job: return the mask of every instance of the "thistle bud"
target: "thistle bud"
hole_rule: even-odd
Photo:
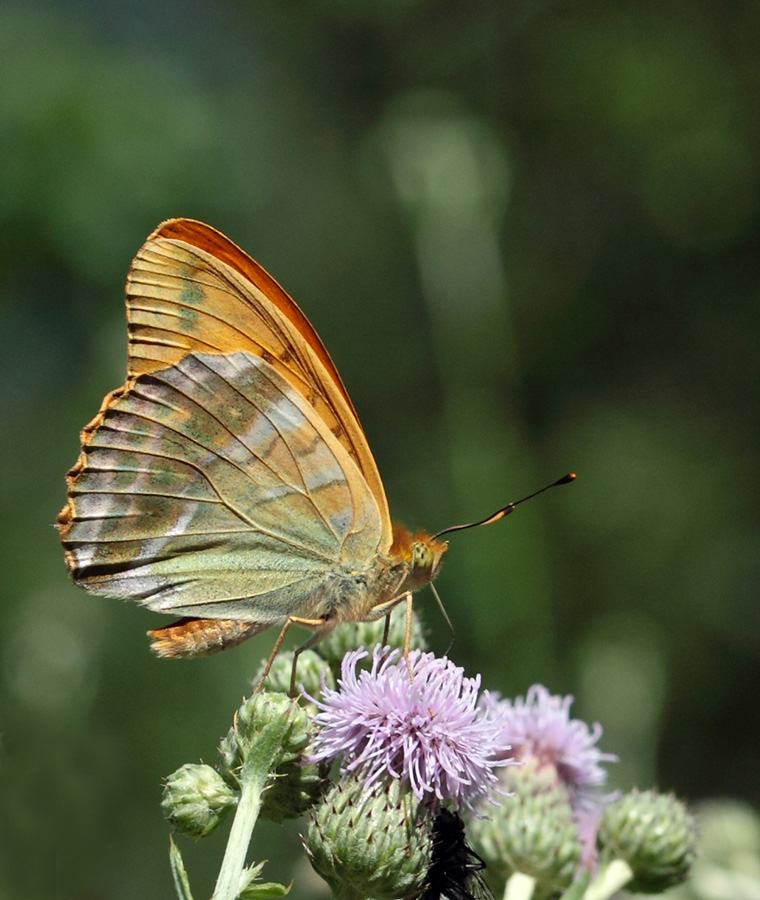
[[[238,802],[234,792],[211,766],[200,764],[185,764],[167,778],[164,788],[162,807],[165,817],[170,821],[177,831],[196,837],[203,837],[210,833],[221,821],[230,808]]]
[[[623,859],[633,869],[633,878],[625,887],[631,892],[659,893],[685,880],[696,857],[696,832],[694,820],[681,802],[671,795],[663,795],[651,790],[642,792],[635,791],[623,796],[606,809],[599,826],[598,843],[604,855]]]
[[[238,786],[238,774],[240,769],[253,755],[261,757],[266,763],[267,770],[273,773],[278,767],[294,762],[299,759],[308,742],[309,736],[309,718],[297,702],[279,693],[260,692],[249,697],[236,713],[233,726],[220,744],[217,768],[225,780],[234,787]],[[276,746],[271,745],[276,740]]]
[[[326,778],[329,766],[322,764],[303,765],[293,762],[279,766],[274,773],[274,777],[263,793],[261,815],[277,823],[287,819],[300,817],[316,803],[328,785]]]
[[[313,814],[303,843],[315,871],[327,882],[336,898],[360,896],[384,900],[412,895],[422,889],[430,865],[432,849],[431,832],[433,820],[428,810],[398,780],[378,781],[366,788],[363,780],[350,776],[333,786]]]
[[[481,806],[481,810],[488,818],[473,819],[469,826],[474,845],[486,862],[490,874],[501,879],[503,883],[517,872],[532,877],[536,882],[533,896],[536,900],[556,896],[570,885],[578,868],[582,849],[573,815],[567,786],[546,767],[540,767],[533,761],[523,766],[513,766],[502,769],[499,775],[500,788],[512,795],[499,798],[499,806]]]

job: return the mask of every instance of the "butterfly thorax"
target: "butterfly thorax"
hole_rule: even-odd
[[[402,525],[394,522],[393,543],[387,555],[378,554],[368,568],[362,571],[342,567],[334,570],[312,599],[310,615],[323,617],[329,621],[368,621],[385,614],[394,600],[401,600],[406,592],[418,590],[432,581],[438,573],[443,555],[448,548],[448,542],[438,540],[424,532],[412,533]]]
[[[415,591],[427,585],[437,576],[444,554],[448,548],[448,542],[439,540],[423,531],[413,533],[400,524],[394,522],[393,543],[390,554],[394,560],[403,561],[407,567],[407,573],[401,589],[405,591]]]
[[[311,607],[310,613],[311,617],[320,617],[332,623],[370,621],[378,617],[377,608],[384,608],[395,599],[403,595],[403,585],[407,569],[402,563],[379,555],[367,569],[337,568],[331,573],[312,597],[307,605]]]
[[[407,591],[416,591],[429,583],[436,577],[444,554],[448,548],[448,542],[438,540],[424,532],[412,533],[402,525],[394,523],[393,542],[388,555],[378,555],[366,570],[343,568],[335,570],[313,598],[311,615],[320,616],[333,621],[367,621],[378,617],[380,608],[388,612],[388,605],[396,599],[400,600]]]

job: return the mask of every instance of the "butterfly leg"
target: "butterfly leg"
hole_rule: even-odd
[[[406,605],[406,620],[404,644],[402,653],[405,660],[411,681],[414,681],[413,671],[409,657],[413,619],[413,594],[408,591],[401,595],[379,604],[372,609],[372,621],[384,615],[387,616],[386,625],[384,633],[383,644],[386,644],[388,635],[390,615],[394,607],[403,601]]]
[[[385,624],[382,639],[382,646],[384,647],[388,646],[390,624],[391,610],[385,615]]]
[[[303,651],[309,649],[319,642],[333,628],[332,623],[329,628],[319,630],[309,638],[306,642],[295,649],[291,675],[290,696],[291,698],[296,696],[296,682],[298,658]],[[316,620],[297,620],[300,624],[304,624],[310,621],[312,622]]]
[[[328,622],[325,618],[313,619],[308,619],[294,616],[287,619],[277,639],[265,666],[264,671],[257,684],[253,693],[257,693],[261,690],[288,631],[293,624],[297,624],[310,628],[320,629],[309,640],[295,651],[291,680],[290,696],[295,697],[295,685],[298,656],[302,650],[314,645],[325,633],[323,626]]]
[[[413,620],[413,600],[411,592],[406,592],[404,599],[406,604],[406,612],[405,635],[403,652],[411,682],[414,683],[414,676],[409,656],[412,630]]]

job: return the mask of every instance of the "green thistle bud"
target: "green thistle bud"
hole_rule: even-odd
[[[600,823],[597,842],[606,857],[619,857],[629,864],[634,874],[626,889],[633,892],[658,893],[684,881],[696,857],[696,830],[694,820],[681,802],[671,795],[663,795],[651,790],[642,792],[634,791],[622,797],[607,808]]]
[[[279,766],[275,771],[274,778],[263,793],[261,815],[275,822],[279,823],[286,819],[300,817],[317,802],[328,786],[327,775],[330,766],[323,764],[304,766],[294,762]]]
[[[268,776],[262,799],[261,815],[277,822],[300,816],[313,805],[322,793],[326,767],[318,765],[302,766],[302,755],[309,741],[310,719],[298,702],[280,693],[261,692],[250,697],[237,712],[234,724],[220,745],[217,767],[226,782],[236,788],[240,787],[239,773],[251,754],[260,753],[266,761]],[[279,745],[271,748],[271,725],[275,722],[286,726]],[[288,666],[288,686],[290,678],[290,667]]]
[[[296,683],[297,687],[302,685],[307,693],[312,696],[318,696],[322,688],[322,677],[324,673],[326,686],[334,689],[335,683],[331,669],[324,659],[314,651],[306,650],[301,653],[298,659],[297,678]],[[274,661],[264,684],[267,691],[289,694],[291,682],[294,655],[291,651],[278,654]],[[263,663],[254,680],[253,685],[258,684],[264,669]],[[305,702],[301,697],[301,703]]]
[[[313,814],[303,843],[314,869],[330,886],[335,898],[371,897],[380,900],[409,896],[422,889],[431,861],[431,832],[433,821],[429,811],[419,803],[412,792],[396,779],[386,782],[378,781],[366,788],[362,780],[349,776],[344,781],[333,786]]]
[[[203,837],[210,833],[220,822],[231,807],[237,803],[237,798],[234,792],[211,766],[200,764],[186,764],[167,778],[164,788],[162,806],[165,817],[170,821],[177,831],[196,837]]]
[[[531,876],[536,882],[533,897],[538,900],[555,896],[569,886],[578,868],[582,849],[572,811],[568,791],[551,766],[538,767],[533,761],[523,766],[510,766],[500,770],[499,787],[514,795],[498,798],[499,806],[482,807],[480,811],[489,818],[474,819],[469,825],[473,842],[487,864],[490,879],[500,879],[499,893],[509,877],[518,872]]]
[[[217,768],[227,783],[237,788],[238,771],[253,753],[267,759],[267,768],[270,772],[299,760],[309,740],[309,718],[297,702],[279,693],[260,692],[247,699],[236,713],[233,726],[220,744]],[[272,735],[277,735],[277,747],[270,746]],[[274,729],[270,727],[276,724],[280,727]]]
[[[319,643],[319,655],[330,663],[335,672],[339,672],[341,662],[347,653],[362,646],[370,649],[381,642],[386,622],[384,617],[377,621],[359,623],[353,626],[345,626],[336,629]],[[403,609],[397,609],[392,615],[387,644],[392,648],[402,649],[405,645],[406,619]],[[427,645],[420,618],[415,610],[412,621],[411,647],[426,651]]]

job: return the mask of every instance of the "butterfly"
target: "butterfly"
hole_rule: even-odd
[[[482,872],[487,867],[481,857],[470,848],[466,842],[464,823],[457,813],[442,808],[434,821],[432,832],[432,856],[425,886],[418,900],[493,900],[493,895],[483,879]]]
[[[403,601],[407,614],[405,653],[408,657],[413,592],[434,580],[449,544],[438,535],[414,532],[392,522],[379,472],[347,390],[319,336],[294,301],[262,267],[216,229],[191,219],[170,219],[149,236],[132,263],[127,279],[128,361],[126,383],[106,396],[97,415],[81,432],[82,452],[67,476],[68,499],[57,521],[69,571],[77,584],[93,593],[134,601],[150,609],[183,617],[178,622],[149,632],[155,654],[171,658],[207,655],[238,644],[272,625],[282,629],[268,662],[270,666],[290,626],[298,623],[314,633],[295,653],[314,645],[340,623],[379,620]],[[485,521],[495,521],[515,508],[512,503]]]

